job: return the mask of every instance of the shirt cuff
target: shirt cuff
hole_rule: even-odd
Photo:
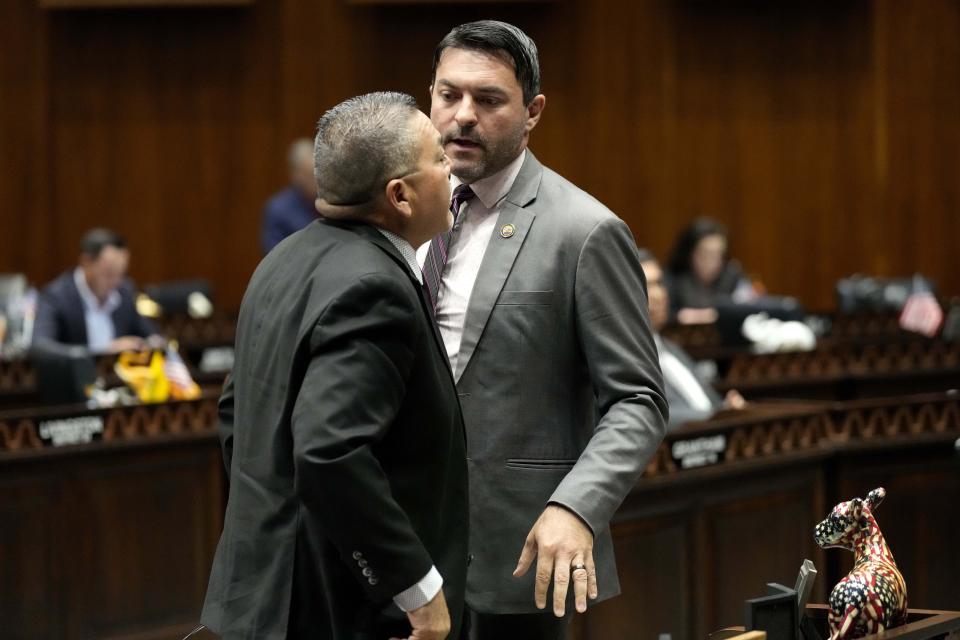
[[[435,597],[440,590],[444,581],[434,565],[427,574],[418,582],[393,598],[394,603],[404,612],[409,612],[426,605]]]

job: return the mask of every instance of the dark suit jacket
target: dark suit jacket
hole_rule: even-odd
[[[33,341],[37,346],[45,342],[72,345],[87,345],[88,341],[83,302],[74,280],[74,270],[70,270],[61,275],[46,287],[39,296],[34,326]],[[130,336],[146,337],[158,332],[152,323],[137,312],[135,304],[135,291],[132,283],[128,279],[119,289],[121,300],[119,307],[111,314],[117,337]]]
[[[418,582],[434,564],[441,573],[455,631],[459,624],[465,587],[468,504],[463,422],[449,365],[420,287],[396,249],[373,227],[317,221],[284,241],[263,260],[253,276],[241,306],[236,339],[236,363],[220,402],[222,448],[231,483],[223,533],[214,560],[202,621],[225,638],[385,638],[410,631],[392,597]]]
[[[686,397],[666,374],[664,378],[664,386],[669,407],[669,427],[674,428],[688,422],[709,419],[715,412],[721,408],[723,400],[709,382],[698,375],[694,361],[679,345],[661,336],[660,341],[662,348],[678,359],[691,373],[712,404],[712,409],[705,411],[692,407]]]
[[[710,308],[730,303],[735,290],[745,278],[742,268],[737,261],[729,260],[725,265],[715,281],[709,286],[704,285],[696,279],[692,273],[688,272],[667,274],[666,282],[669,292],[672,314],[684,308]]]
[[[285,238],[308,225],[318,217],[313,200],[307,198],[295,187],[291,185],[271,197],[264,208],[261,231],[261,243],[264,256]]]

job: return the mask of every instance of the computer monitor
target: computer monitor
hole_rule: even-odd
[[[812,591],[813,585],[817,575],[817,571],[812,561],[808,559],[805,559],[800,569],[794,589],[797,594],[797,600],[798,618],[803,618]]]
[[[62,348],[48,348],[34,346],[29,357],[35,369],[39,399],[46,405],[85,403],[88,399],[86,388],[95,382],[97,375],[95,363],[88,350],[82,347]]]
[[[776,583],[767,583],[767,596],[746,600],[745,605],[745,627],[746,631],[761,630],[767,632],[767,640],[798,640],[799,623],[797,611],[797,591]]]

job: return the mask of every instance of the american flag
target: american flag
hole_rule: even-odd
[[[165,361],[163,366],[164,374],[167,378],[171,388],[172,395],[178,399],[187,399],[195,397],[199,394],[199,388],[192,378],[187,367],[178,352],[176,346],[171,344],[167,346]]]
[[[913,291],[906,301],[902,309],[899,320],[900,327],[905,330],[921,334],[928,337],[932,337],[936,335],[944,319],[943,311],[936,298],[920,277],[914,277]]]

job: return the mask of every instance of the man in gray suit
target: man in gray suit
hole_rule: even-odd
[[[425,278],[457,384],[465,419],[470,490],[471,563],[468,570],[467,593],[472,638],[562,638],[573,608],[583,613],[588,599],[603,600],[619,593],[609,520],[662,440],[667,413],[656,351],[647,316],[644,280],[629,227],[592,197],[541,164],[526,147],[546,103],[539,90],[539,66],[535,44],[519,28],[501,22],[483,21],[458,26],[441,41],[434,54],[430,117],[440,132],[451,164],[455,228],[421,249]],[[552,582],[552,615],[543,612]]]

